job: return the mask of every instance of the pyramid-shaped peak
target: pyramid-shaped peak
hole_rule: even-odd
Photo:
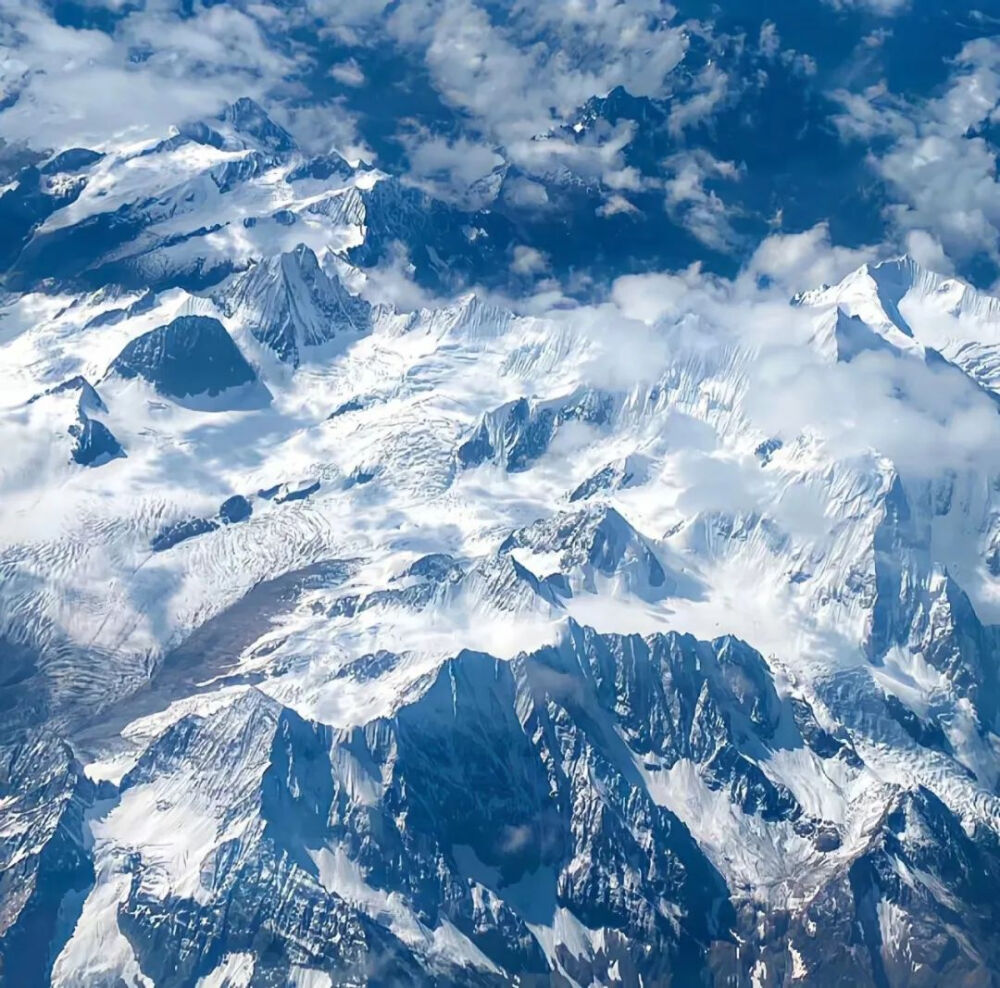
[[[108,374],[127,379],[139,377],[153,385],[159,393],[176,399],[202,395],[215,397],[228,390],[256,383],[256,374],[221,323],[212,318],[198,315],[183,315],[130,341],[108,367]]]
[[[878,301],[889,299],[895,305],[915,286],[930,281],[944,281],[944,276],[928,271],[909,255],[902,255],[897,257],[874,262],[867,262],[850,272],[834,284],[807,291],[796,297],[796,302],[807,305],[833,304],[847,297],[865,296]]]
[[[897,257],[866,263],[843,279],[829,291],[839,295],[865,292],[873,296],[893,320],[898,313],[897,305],[910,293],[925,295],[936,293],[944,287],[951,286],[962,292],[975,293],[975,289],[960,279],[934,271],[920,263],[908,253]]]
[[[260,259],[247,273],[254,273],[261,277],[266,274],[271,278],[286,277],[300,277],[317,278],[325,285],[335,286],[344,291],[337,274],[326,269],[312,248],[302,242],[290,250]]]
[[[313,249],[301,243],[290,251],[283,253],[274,259],[285,274],[302,273],[314,274],[321,273],[331,281],[339,281],[334,274],[332,277],[321,271],[319,260]]]
[[[289,133],[273,121],[259,104],[249,97],[242,97],[226,107],[218,118],[229,124],[238,133],[244,136],[253,138],[266,148],[274,152],[288,152],[294,150],[296,146],[295,141]]]
[[[257,341],[272,349],[279,358],[294,367],[302,363],[305,348],[325,344],[339,336],[364,332],[371,327],[371,307],[363,298],[350,294],[336,275],[326,271],[311,248],[300,243],[293,250],[264,259],[238,276],[218,293],[217,301],[228,314],[240,318]]]
[[[848,323],[847,319],[856,318],[899,350],[915,349],[922,354],[926,348],[941,351],[949,360],[969,345],[967,356],[970,361],[983,344],[994,345],[1000,328],[1000,300],[979,291],[961,279],[932,271],[911,256],[903,256],[862,265],[834,286],[805,293],[795,299],[795,304],[821,309],[838,308],[845,312],[816,333],[816,340],[832,344],[835,339],[857,337],[857,327]]]
[[[430,326],[439,325],[442,330],[456,334],[475,336],[485,334],[489,336],[501,333],[509,324],[514,315],[510,311],[490,302],[483,300],[476,292],[469,292],[460,296],[444,308],[421,310],[421,316]]]
[[[520,549],[542,554],[558,554],[564,572],[579,566],[592,569],[608,576],[628,570],[642,576],[640,582],[651,587],[663,587],[666,575],[650,544],[616,509],[608,505],[596,505],[579,511],[561,513],[537,521],[510,534],[500,547],[501,554]]]

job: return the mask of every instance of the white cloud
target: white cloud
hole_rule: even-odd
[[[758,47],[760,51],[765,57],[772,58],[778,54],[781,48],[781,39],[775,22],[770,20],[765,20],[762,24],[760,29],[758,41]]]
[[[651,363],[665,354],[663,367],[694,359],[725,365],[727,352],[741,351],[748,355],[740,385],[739,412],[753,428],[791,443],[802,437],[821,443],[832,457],[849,458],[875,453],[889,458],[905,475],[925,477],[995,461],[1000,453],[1000,417],[992,400],[956,367],[927,363],[912,355],[866,352],[847,363],[833,362],[810,342],[822,313],[807,307],[789,305],[787,289],[773,284],[763,287],[746,275],[728,282],[691,267],[684,272],[621,277],[614,283],[610,300],[627,326],[646,325],[646,336],[631,328],[619,337],[617,324],[607,318],[608,331],[615,337],[619,367],[639,366],[644,351]],[[769,244],[770,257],[780,257],[783,274],[798,279],[819,273],[841,273],[849,255],[829,244],[824,230]]]
[[[620,194],[612,194],[606,200],[596,211],[598,216],[605,217],[621,214],[637,214],[639,211],[626,197]]]
[[[505,184],[503,190],[504,197],[513,204],[519,207],[542,208],[550,204],[547,190],[543,184],[524,177],[516,177]]]
[[[668,176],[664,181],[666,196],[666,207],[673,220],[683,226],[702,243],[715,250],[726,252],[733,248],[737,238],[729,220],[727,207],[715,192],[704,187],[708,179],[739,180],[740,174],[734,163],[716,160],[709,152],[694,150],[677,153],[664,163]]]
[[[344,85],[351,87],[358,87],[364,84],[366,80],[363,72],[355,59],[351,58],[343,62],[338,63],[331,67],[330,72],[331,77]]]
[[[5,92],[18,92],[18,100],[0,115],[0,128],[8,140],[25,140],[35,147],[100,146],[115,138],[142,139],[163,132],[169,125],[213,114],[226,103],[244,95],[259,97],[293,71],[294,61],[270,47],[256,18],[232,6],[197,7],[194,15],[184,20],[166,5],[151,3],[148,7],[131,11],[118,22],[113,34],[60,26],[34,0],[0,0],[0,46],[6,52],[0,64],[0,84]]]
[[[530,246],[518,245],[513,248],[513,258],[510,267],[514,273],[528,276],[544,272],[549,269],[549,261],[544,253]]]
[[[385,9],[389,6],[390,0],[305,0],[305,6],[309,14],[338,33],[341,38],[350,41],[356,41],[357,37],[352,34],[354,29],[370,29],[371,25],[384,16]]]
[[[682,273],[659,273],[623,276],[616,279],[612,287],[611,297],[614,303],[627,318],[652,325],[666,318],[679,318],[693,292],[704,290],[700,270],[695,266]]]
[[[680,134],[686,128],[700,122],[710,115],[726,96],[728,89],[728,76],[714,63],[710,63],[700,72],[696,81],[694,94],[684,101],[675,102],[671,109],[668,125],[675,134]]]
[[[396,41],[422,55],[435,87],[445,101],[468,116],[490,141],[503,146],[510,160],[532,173],[556,166],[578,169],[583,160],[591,172],[609,168],[632,131],[614,127],[581,143],[558,139],[535,140],[566,123],[570,114],[592,96],[605,94],[620,85],[636,95],[665,95],[668,76],[684,55],[687,43],[683,29],[667,26],[664,7],[656,0],[597,0],[584,4],[571,0],[542,4],[514,4],[502,20],[494,21],[487,10],[470,0],[403,0],[389,18],[388,29]]]
[[[589,179],[605,181],[615,187],[631,188],[638,184],[639,178],[635,170],[626,168],[623,152],[636,133],[636,124],[632,121],[622,121],[612,126],[600,120],[597,125],[575,140],[565,137],[561,132],[543,137],[535,137],[504,146],[510,160],[532,174],[543,174],[562,168]]]
[[[979,132],[985,124],[1000,122],[1000,41],[981,39],[966,45],[956,60],[954,72],[943,95],[914,105],[889,93],[883,85],[860,94],[836,93],[845,111],[836,121],[844,138],[870,142],[878,138],[890,140],[888,148],[870,156],[873,165],[899,200],[889,207],[889,215],[904,236],[910,231],[924,231],[935,238],[952,260],[961,261],[983,252],[1000,266],[1000,184],[997,179],[997,154]]]
[[[910,7],[910,0],[823,0],[830,6],[840,10],[861,10],[887,17],[899,15]]]
[[[295,101],[268,102],[267,107],[269,116],[289,132],[299,147],[308,152],[319,154],[335,151],[350,161],[362,160],[374,163],[377,155],[358,132],[355,119],[336,101],[319,103]]]
[[[821,223],[806,231],[799,233],[771,235],[758,246],[746,265],[743,278],[759,282],[764,281],[790,294],[834,283],[865,262],[876,258],[877,251],[875,247],[851,248],[832,245],[828,223]]]
[[[58,27],[43,0],[0,0],[0,39],[6,52],[0,63],[0,83],[5,92],[20,91],[20,99],[0,117],[5,138],[54,147],[69,143],[101,146],[113,139],[145,139],[185,120],[210,116],[226,103],[246,94],[258,100],[302,129],[310,146],[323,146],[322,134],[311,125],[307,95],[298,88],[313,55],[289,27],[307,27],[314,37],[358,48],[354,56],[342,57],[326,72],[346,93],[366,83],[363,50],[385,42],[398,46],[399,56],[421,61],[437,94],[459,113],[464,136],[417,133],[410,122],[400,136],[411,151],[416,179],[466,186],[491,170],[496,149],[529,176],[565,169],[618,190],[636,189],[642,180],[622,156],[636,129],[626,122],[614,127],[598,123],[570,140],[560,131],[580,105],[621,85],[637,96],[665,96],[671,91],[670,75],[688,49],[686,30],[670,22],[675,12],[658,0],[557,0],[544,4],[513,3],[500,15],[482,0],[403,0],[391,5],[379,0],[306,0],[289,6],[270,0],[232,0],[227,4],[194,5],[192,16],[182,17],[172,0],[146,0],[140,7],[122,3],[110,34]],[[329,101],[323,110],[335,118],[336,140],[362,146],[341,103]],[[706,90],[678,113],[678,126],[702,113],[714,85],[706,76]]]
[[[913,258],[917,263],[929,270],[943,274],[954,274],[954,267],[950,260],[945,253],[941,243],[930,233],[924,230],[914,229],[907,233],[905,241],[907,254]]]
[[[404,313],[439,304],[443,301],[420,287],[414,279],[415,269],[403,245],[396,242],[392,247],[389,258],[376,267],[365,269],[363,283],[360,287],[360,293],[373,304],[388,303]]]
[[[453,193],[463,194],[475,183],[489,175],[504,163],[504,159],[493,147],[464,137],[452,139],[432,135],[424,130],[404,134],[401,140],[407,150],[409,162],[409,179],[441,198],[451,198]]]
[[[764,430],[788,439],[788,423],[795,422],[797,431],[808,429],[820,437],[835,456],[843,458],[862,455],[873,450],[889,458],[904,475],[933,476],[948,468],[960,469],[995,461],[1000,449],[1000,423],[994,403],[953,368],[929,366],[918,360],[874,352],[862,354],[850,363],[826,363],[797,348],[766,350],[753,365],[748,411]]]

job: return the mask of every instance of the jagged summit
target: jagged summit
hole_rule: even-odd
[[[587,592],[597,592],[597,581],[603,578],[621,581],[623,589],[643,595],[658,595],[675,589],[649,542],[613,507],[605,504],[575,512],[561,513],[550,519],[544,519],[512,533],[501,545],[500,552],[518,555],[528,568],[532,568],[532,559],[536,559],[535,567],[544,566],[554,558],[558,559],[559,571]],[[538,577],[550,576],[549,572],[537,572]]]
[[[310,247],[300,244],[293,250],[259,262],[224,286],[215,296],[227,313],[239,319],[259,342],[273,350],[280,359],[296,367],[306,358],[308,348],[320,346],[344,335],[354,340],[371,328],[371,307],[363,298],[349,294],[338,278],[327,273]]]
[[[588,477],[569,493],[568,500],[574,502],[640,485],[648,481],[649,458],[639,453],[633,453],[617,461],[606,465]]]
[[[839,284],[801,295],[796,300],[799,304],[830,312],[822,316],[814,341],[824,353],[836,359],[851,360],[863,351],[879,350],[914,356],[930,365],[954,365],[995,399],[1000,393],[1000,362],[997,355],[1000,342],[1000,301],[980,292],[960,280],[927,270],[908,255],[874,264],[866,264],[843,279]]]
[[[472,468],[491,461],[510,471],[523,471],[544,455],[559,433],[576,423],[600,427],[608,424],[617,408],[615,397],[597,389],[583,388],[563,398],[534,401],[523,397],[507,403],[485,414],[471,435],[456,449],[456,458],[462,468]]]
[[[290,134],[272,120],[260,105],[248,97],[242,97],[229,106],[220,114],[219,119],[233,128],[239,135],[251,138],[262,148],[275,153],[285,153],[294,150],[296,145]]]
[[[841,304],[853,315],[857,315],[877,328],[889,324],[906,336],[920,338],[920,326],[912,327],[903,310],[911,306],[926,306],[934,312],[955,317],[1000,322],[1000,301],[985,294],[958,278],[931,271],[907,254],[897,258],[865,264],[833,286],[806,292],[796,298],[801,304],[816,306]]]
[[[347,160],[334,150],[325,154],[312,158],[293,168],[288,174],[288,181],[292,182],[310,179],[318,181],[328,181],[332,179],[346,179],[354,175],[355,169]],[[363,162],[358,167],[368,167]]]
[[[48,406],[64,424],[64,430],[73,440],[68,457],[79,466],[100,467],[113,460],[125,457],[126,453],[120,442],[104,422],[94,416],[105,416],[110,411],[96,388],[83,375],[75,375],[27,399],[26,406]]]

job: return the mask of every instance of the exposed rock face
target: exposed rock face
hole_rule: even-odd
[[[247,956],[258,984],[279,983],[297,968],[327,974],[334,983],[499,985],[516,978],[596,983],[726,983],[752,962],[771,986],[816,970],[874,985],[906,983],[915,961],[938,977],[983,977],[996,959],[995,847],[964,832],[941,801],[924,789],[886,789],[884,808],[859,838],[841,832],[838,823],[810,818],[792,793],[766,775],[767,759],[806,748],[821,765],[860,770],[858,757],[819,729],[808,706],[780,699],[762,656],[732,637],[710,643],[679,635],[605,636],[570,623],[560,644],[506,662],[468,651],[447,662],[395,713],[343,731],[312,723],[251,688],[213,714],[184,716],[153,743],[98,812],[100,834],[135,840],[135,854],[102,864],[123,876],[116,920],[142,971],[158,985],[190,985],[222,968],[226,958]],[[27,963],[13,945],[37,936],[41,903],[93,883],[93,867],[81,839],[82,812],[96,796],[59,744],[18,750],[5,780],[22,846],[46,846],[44,854],[29,859],[31,899],[8,906],[7,965]],[[692,786],[717,793],[760,827],[788,827],[824,866],[818,887],[803,886],[798,906],[761,915],[731,887],[679,817]],[[203,840],[179,856],[170,849],[172,819],[197,813]],[[24,984],[39,983],[38,974],[24,968]],[[140,825],[155,841],[129,837]]]
[[[558,556],[560,572],[577,580],[586,589],[593,592],[597,578],[620,578],[625,588],[638,593],[654,594],[667,589],[668,577],[648,542],[613,507],[599,507],[589,510],[563,514],[541,521],[511,534],[500,547],[501,553],[524,549],[528,553]]]
[[[85,814],[97,796],[97,789],[86,777],[66,743],[40,733],[10,748],[0,749],[0,804],[3,808],[3,826],[0,835],[0,982],[13,985],[41,985],[47,983],[53,961],[94,879],[93,861],[89,851]]]
[[[179,316],[170,323],[142,335],[128,343],[108,368],[108,373],[127,379],[139,377],[145,380],[164,396],[177,399],[205,397],[214,398],[229,390],[257,383],[256,374],[218,320],[202,316]]]
[[[219,118],[229,125],[239,134],[257,142],[270,151],[279,153],[292,151],[295,147],[294,139],[281,127],[273,122],[260,105],[250,98],[242,97],[225,109]]]
[[[77,463],[87,466],[100,466],[111,460],[126,456],[125,451],[110,430],[100,421],[81,415],[80,421],[70,426],[69,432],[76,440],[72,453],[73,458]]]
[[[589,477],[576,487],[569,495],[569,502],[575,502],[596,496],[630,488],[645,483],[648,478],[648,463],[646,458],[640,454],[632,454],[619,461],[607,465]]]
[[[588,389],[562,400],[533,403],[523,398],[490,412],[473,433],[457,450],[457,458],[462,467],[473,467],[488,461],[494,461],[511,471],[525,470],[546,451],[554,436],[567,422],[578,422],[595,426],[607,425],[616,406],[611,396]]]
[[[113,460],[127,456],[125,450],[108,426],[93,416],[108,413],[108,409],[95,387],[84,376],[76,375],[30,398],[27,404],[32,405],[51,396],[75,398],[75,417],[66,430],[74,441],[70,451],[72,461],[82,466],[99,467]]]
[[[272,350],[282,360],[296,367],[307,356],[308,348],[320,346],[346,334],[352,339],[369,330],[371,325],[371,307],[363,299],[349,294],[336,278],[330,276],[321,268],[313,251],[301,245],[293,251],[261,262],[239,276],[218,295],[225,310],[239,315],[259,342]]]

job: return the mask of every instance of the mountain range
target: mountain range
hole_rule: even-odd
[[[631,275],[644,305],[562,297],[550,305],[518,306],[499,286],[521,232],[502,210],[445,201],[365,162],[307,152],[254,101],[242,98],[216,117],[111,150],[70,149],[24,166],[0,195],[5,234],[0,322],[0,497],[0,982],[14,986],[566,986],[995,985],[1000,969],[1000,422],[1000,300],[906,256],[870,261],[835,282],[785,298],[778,287],[707,275]],[[386,289],[399,264],[423,293],[407,306]]]

